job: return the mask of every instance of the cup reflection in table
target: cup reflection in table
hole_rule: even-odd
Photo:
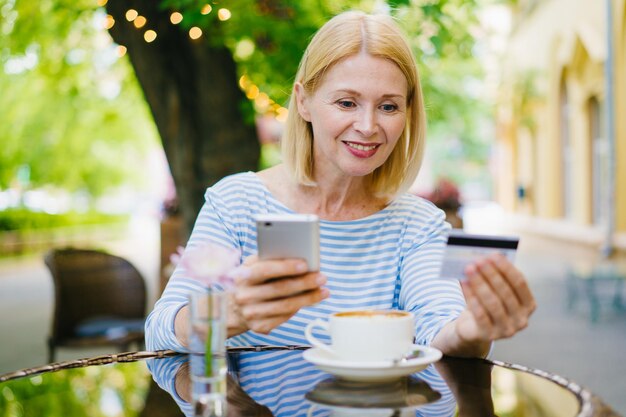
[[[333,417],[356,416],[377,417],[400,416],[415,416],[418,407],[435,402],[441,398],[441,394],[433,389],[425,382],[412,376],[408,376],[391,381],[379,382],[368,382],[350,381],[331,377],[318,383],[312,390],[305,394],[305,398],[313,404],[306,415],[313,416],[317,410],[327,410],[327,414]]]
[[[226,416],[226,376],[227,372],[226,359],[226,312],[227,298],[225,293],[207,289],[203,291],[196,291],[189,294],[190,330],[189,336],[190,364],[190,375],[192,386],[192,398],[194,406],[194,416],[221,417]]]

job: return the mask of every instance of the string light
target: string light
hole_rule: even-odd
[[[137,11],[133,9],[128,9],[125,15],[125,16],[128,21],[131,22],[137,18],[138,14],[138,12]]]
[[[256,104],[260,106],[261,107],[267,107],[270,105],[270,101],[269,96],[265,93],[261,92],[255,100]]]
[[[202,35],[202,31],[199,27],[193,26],[195,27],[190,28],[189,33],[189,37],[194,40],[200,38]]]
[[[288,110],[270,99],[266,93],[260,92],[259,87],[254,84],[247,75],[244,74],[239,78],[238,83],[240,87],[248,99],[254,100],[255,109],[260,113],[273,114],[277,121],[283,123],[286,121],[288,114]]]
[[[259,93],[259,89],[256,85],[252,85],[245,91],[247,98],[251,99],[255,99],[258,97]]]
[[[114,18],[110,15],[107,15],[105,19],[104,27],[108,30],[112,28],[114,26],[115,22]]]
[[[218,10],[218,19],[222,21],[225,21],[231,18],[232,14],[231,13],[228,9],[224,8],[222,8]]]
[[[151,43],[152,42],[156,39],[157,35],[157,33],[153,30],[147,30],[144,34],[144,39],[147,43]]]
[[[276,111],[276,120],[277,120],[282,123],[286,122],[288,115],[288,109],[284,107],[279,107]]]
[[[288,109],[279,105],[271,99],[267,94],[260,91],[259,87],[254,84],[246,75],[242,75],[239,79],[239,86],[244,92],[247,98],[254,101],[255,108],[260,112],[267,114],[273,114],[277,121],[283,123],[286,121],[288,114]],[[140,15],[135,9],[128,9],[125,15],[126,19],[139,29],[146,25],[147,19]],[[237,45],[240,50],[240,55],[249,56],[254,50],[254,43],[248,40]],[[229,20],[232,16],[231,11],[225,8],[218,9],[218,19],[222,21]],[[188,33],[190,38],[194,40],[200,38],[203,33],[199,27],[193,26]],[[170,22],[175,25],[181,23],[184,17],[180,12],[172,12],[170,15]],[[153,42],[157,37],[157,33],[153,30],[146,30],[144,33],[144,40],[148,43]],[[127,54],[127,49],[124,45],[119,45],[116,50],[117,54],[120,58]],[[105,24],[108,30],[114,25],[115,21],[111,15],[107,15]],[[206,3],[201,10],[201,14],[206,15],[212,12],[212,6]],[[108,0],[97,0],[99,6],[104,6]]]
[[[103,7],[107,4],[108,0],[98,0],[97,2],[97,6],[99,7]]]
[[[253,54],[255,49],[255,45],[253,41],[249,39],[245,38],[238,42],[236,45],[234,53],[236,57],[242,60],[248,59]]]
[[[266,113],[272,101],[266,93],[260,92],[254,101],[255,109],[260,113]]]
[[[246,75],[242,75],[239,80],[239,85],[242,90],[246,90],[250,82],[250,81]]]
[[[118,57],[122,57],[127,53],[127,49],[126,47],[122,45],[118,45],[116,50]]]
[[[138,15],[133,22],[134,26],[138,29],[142,28],[147,23],[147,19],[145,17]]]
[[[183,20],[183,16],[181,13],[177,12],[173,12],[170,16],[170,20],[172,24],[178,24]]]

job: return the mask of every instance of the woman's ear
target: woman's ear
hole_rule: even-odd
[[[299,114],[305,121],[310,122],[311,118],[310,113],[308,109],[308,102],[307,104],[308,99],[307,94],[303,86],[299,81],[294,84],[294,92],[296,99],[297,109]]]

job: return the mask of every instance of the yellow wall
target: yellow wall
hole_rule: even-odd
[[[592,60],[581,40],[577,37],[573,54],[568,65],[568,83],[572,115],[570,122],[570,133],[573,144],[574,159],[573,164],[575,168],[572,174],[574,186],[574,207],[573,220],[580,224],[592,224],[592,180],[591,151],[592,145],[590,135],[590,122],[588,114],[588,102],[594,96],[603,102],[604,86],[603,63]]]
[[[615,46],[615,91],[614,93],[616,106],[615,110],[616,122],[616,222],[616,229],[620,231],[626,231],[626,0],[615,0],[614,10],[616,18],[614,20]]]
[[[503,83],[498,116],[498,157],[497,198],[506,210],[538,220],[561,231],[570,227],[575,228],[578,242],[597,247],[606,234],[602,226],[593,224],[593,142],[591,136],[590,98],[595,97],[606,112],[605,82],[604,67],[608,53],[606,38],[606,1],[570,0],[552,0],[537,3],[537,7],[528,15],[517,15],[504,61]],[[616,182],[615,187],[615,240],[622,251],[626,250],[626,0],[613,0],[614,101]],[[569,107],[569,133],[571,148],[571,169],[565,178],[563,166],[563,148],[561,142],[561,92],[564,85],[567,91]],[[519,106],[519,81],[530,74],[533,78],[535,89],[532,105]],[[563,195],[566,179],[571,182],[571,211],[566,219]],[[515,191],[519,184],[528,188],[528,197],[524,202],[516,198]],[[529,128],[526,122],[530,114],[534,120],[534,128]],[[550,235],[552,231],[547,227],[544,234]]]
[[[503,175],[498,178],[498,197],[504,207],[518,213],[598,230],[593,224],[592,142],[590,135],[589,100],[595,96],[604,107],[605,99],[604,64],[607,58],[605,1],[552,0],[540,3],[530,15],[517,16],[518,22],[513,31],[505,60],[503,89],[513,91],[501,108],[507,105],[514,111],[508,118],[498,117],[500,127],[499,148],[505,150],[497,155],[506,157],[499,162]],[[626,15],[626,0],[613,0],[614,23],[615,85],[614,89],[616,129],[616,231],[626,232]],[[569,175],[572,183],[572,210],[569,218],[564,218],[563,189],[564,185],[560,119],[561,105],[561,91],[564,84],[567,89],[570,108],[569,133],[572,152],[572,168]],[[533,105],[523,109],[525,115],[532,114],[535,120],[535,129],[528,129],[519,122],[525,118],[515,106],[515,82],[530,72],[536,73],[535,86],[538,94]],[[529,186],[530,193],[528,201],[512,200],[510,190],[515,190],[519,184]]]
[[[496,146],[496,171],[500,174],[495,177],[495,184],[496,198],[505,209],[511,211],[515,209],[515,186],[513,185],[515,181],[514,169],[516,158],[514,151],[515,128],[511,106],[505,104],[499,107],[498,119],[499,121],[497,137],[501,139]],[[511,95],[508,91],[506,102],[507,104],[510,99]]]

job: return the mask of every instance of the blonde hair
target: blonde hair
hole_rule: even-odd
[[[398,66],[406,78],[408,86],[407,97],[407,121],[401,136],[392,152],[384,164],[370,174],[370,189],[377,197],[392,198],[408,189],[417,177],[423,157],[426,128],[426,119],[420,82],[414,56],[404,35],[391,17],[384,15],[373,15],[355,11],[348,11],[335,16],[319,29],[309,44],[302,58],[294,81],[301,83],[307,93],[314,93],[323,80],[324,74],[335,64],[343,59],[363,51],[372,56],[388,59]],[[311,125],[301,117],[297,110],[295,94],[292,90],[289,106],[289,110],[281,146],[283,161],[298,183],[308,186],[316,186],[313,176],[313,135]]]

